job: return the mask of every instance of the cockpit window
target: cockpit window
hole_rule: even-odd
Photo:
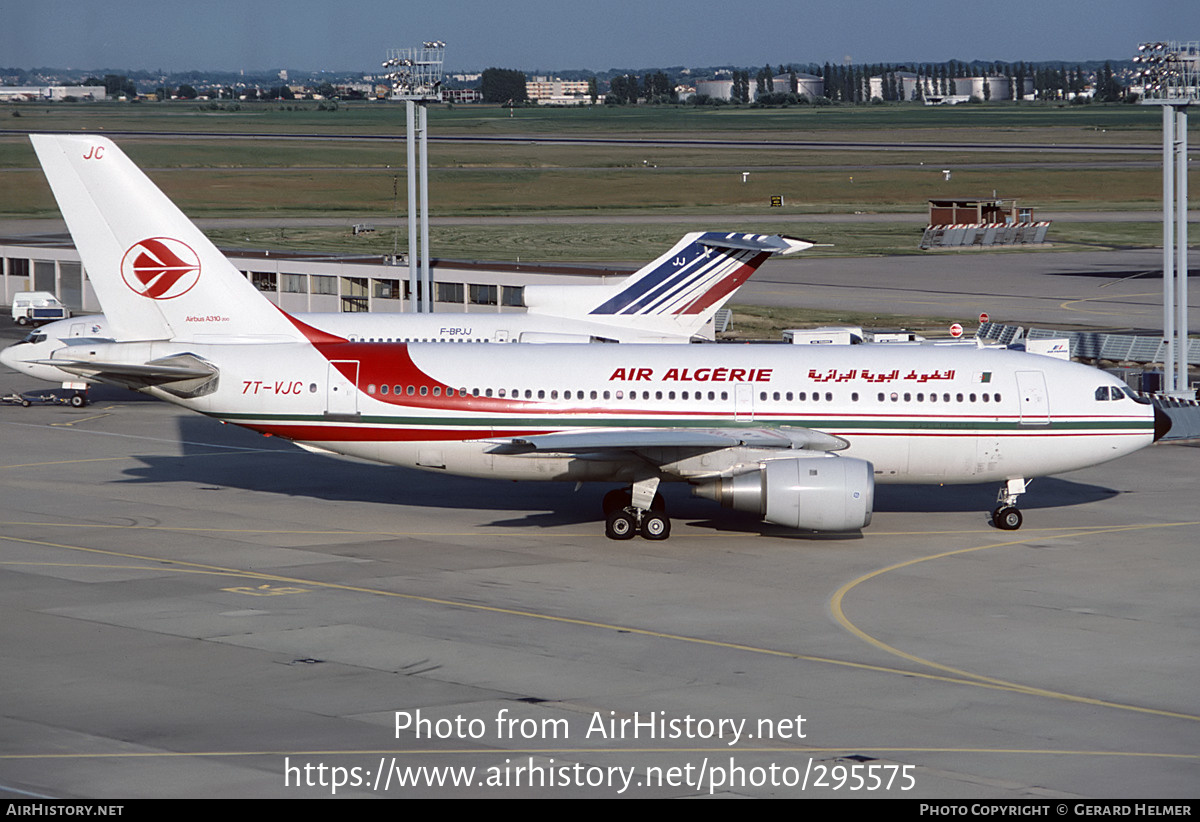
[[[1109,398],[1109,391],[1108,386],[1100,386],[1095,391],[1095,399],[1099,401],[1107,401]]]
[[[1152,401],[1144,397],[1140,396],[1130,388],[1124,385],[1122,389],[1125,395],[1139,404],[1147,405],[1151,405]]]
[[[47,334],[44,332],[34,330],[36,331],[32,331],[19,341],[19,343],[39,343],[44,342],[47,338]]]

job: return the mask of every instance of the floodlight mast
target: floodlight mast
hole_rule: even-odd
[[[431,260],[429,244],[428,195],[427,103],[440,101],[445,43],[440,41],[428,41],[418,48],[392,49],[382,66],[391,70],[386,76],[392,83],[392,98],[406,101],[410,311],[432,313],[432,293]],[[418,214],[420,218],[419,245],[417,226]],[[419,278],[417,269],[417,259],[421,259]]]
[[[1163,106],[1163,336],[1165,345],[1163,394],[1194,399],[1194,393],[1188,386],[1188,282],[1187,106],[1200,99],[1200,43],[1152,42],[1140,44],[1132,62],[1139,65],[1138,76],[1143,86],[1142,104]]]

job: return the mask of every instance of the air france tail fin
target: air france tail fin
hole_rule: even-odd
[[[116,340],[278,341],[304,339],[297,327],[262,295],[118,147],[106,138],[87,135],[31,135],[31,140]]]
[[[684,335],[697,335],[705,325],[766,259],[774,254],[789,254],[813,247],[812,242],[784,236],[717,232],[694,232],[686,235],[670,250],[617,285],[588,287],[526,286],[525,302],[530,313],[553,314],[569,318],[588,318]]]

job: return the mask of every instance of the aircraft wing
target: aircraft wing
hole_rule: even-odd
[[[573,432],[563,432],[489,440],[499,447],[498,453],[518,454],[527,453],[590,453],[620,451],[636,451],[648,448],[679,448],[705,451],[736,447],[835,451],[847,448],[849,443],[841,438],[803,427],[780,426],[768,428],[640,428],[598,429]]]

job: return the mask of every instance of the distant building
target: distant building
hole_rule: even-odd
[[[920,78],[924,85],[923,99],[930,104],[951,104],[969,101],[972,97],[987,101],[1000,101],[1013,100],[1016,93],[1017,99],[1032,99],[1034,92],[1033,79],[1028,77],[1024,79],[1023,90],[1016,89],[1018,84],[1016,78],[1003,75],[949,78],[950,92],[945,94],[940,92],[940,85],[935,88],[932,80],[927,77]],[[915,75],[911,85],[906,75],[905,84],[905,98],[910,100],[915,99],[916,83]],[[873,77],[872,82],[872,94],[875,88]]]
[[[733,80],[719,79],[697,80],[695,89],[696,95],[706,95],[712,99],[732,100]],[[816,75],[798,73],[796,94],[806,96],[811,100],[824,96],[824,80]],[[772,87],[765,92],[786,94],[791,92],[791,74],[782,74],[772,78]],[[751,81],[751,99],[757,99],[757,86],[752,76]]]
[[[795,91],[797,95],[804,96],[811,100],[825,96],[824,79],[818,76],[804,73],[796,73],[797,87]],[[783,74],[773,78],[774,92],[790,93],[791,74]]]
[[[36,87],[0,86],[0,101],[26,100],[31,101],[59,101],[71,98],[82,100],[107,100],[107,94],[104,86],[88,86],[44,86]]]
[[[539,104],[547,104],[568,105],[590,103],[591,99],[588,80],[571,81],[541,76],[536,76],[526,81],[526,92],[528,99]]]
[[[896,92],[901,100],[912,100],[917,86],[917,76],[914,72],[904,71],[898,71],[888,73],[894,76],[896,85]],[[869,78],[869,84],[870,98],[889,99],[888,94],[885,94],[884,86],[886,75],[880,75]]]
[[[696,95],[701,96],[728,101],[732,99],[733,84],[733,80],[717,79],[701,80],[696,82],[695,87]]]
[[[482,92],[478,89],[469,88],[459,89],[447,89],[443,88],[441,91],[441,99],[443,103],[477,103],[482,101]]]

